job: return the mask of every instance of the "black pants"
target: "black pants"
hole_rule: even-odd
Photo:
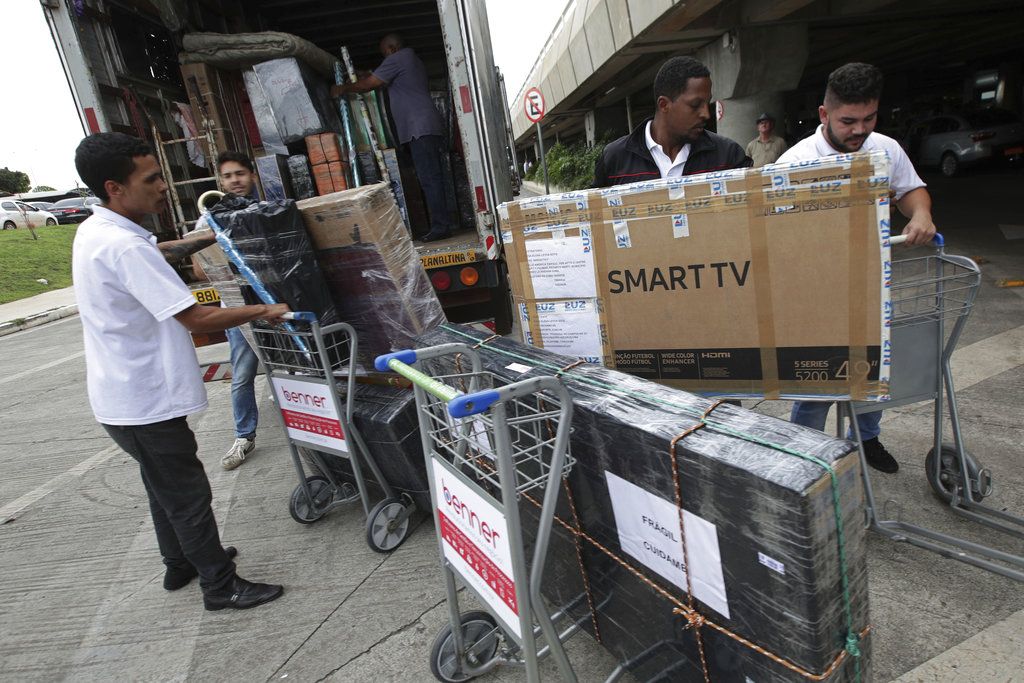
[[[424,192],[430,220],[430,232],[440,234],[451,231],[456,208],[449,205],[449,196],[445,187],[442,156],[445,152],[443,137],[438,135],[426,135],[414,139],[408,143],[418,180]]]
[[[164,562],[168,567],[182,568],[190,564],[198,571],[201,587],[205,592],[222,588],[235,577],[235,566],[222,546],[211,506],[212,494],[204,468],[197,456],[196,440],[184,416],[170,420],[144,425],[126,426],[102,425],[117,444],[139,463],[142,480],[147,492],[158,543]]]

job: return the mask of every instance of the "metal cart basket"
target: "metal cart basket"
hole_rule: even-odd
[[[527,681],[539,681],[538,662],[553,654],[563,680],[577,680],[561,643],[581,629],[574,621],[559,634],[554,624],[565,617],[565,609],[551,613],[541,594],[543,573],[561,481],[575,463],[568,450],[573,403],[560,379],[545,376],[507,384],[491,373],[482,372],[479,354],[468,345],[454,343],[377,357],[377,370],[391,370],[413,381],[447,593],[449,623],[438,633],[430,657],[431,670],[441,682],[466,681],[507,662],[525,665]],[[531,562],[528,564],[518,500],[524,495],[543,496]],[[411,366],[423,361],[460,355],[470,361],[471,370],[460,372],[432,377]],[[456,575],[487,610],[459,613]]]
[[[373,551],[384,552],[392,551],[404,541],[410,530],[409,519],[416,507],[408,496],[397,496],[374,460],[352,419],[356,371],[357,333],[349,324],[341,323],[320,327],[313,313],[293,313],[288,316],[294,321],[283,328],[252,325],[254,349],[262,361],[278,407],[299,481],[291,496],[289,508],[293,519],[304,524],[314,523],[335,507],[360,500],[366,517],[366,540]],[[349,459],[355,484],[338,480],[324,460],[327,456]],[[385,498],[371,508],[367,484],[362,470],[365,463]],[[316,472],[308,475],[303,460],[312,464]]]
[[[934,400],[934,441],[924,461],[927,480],[936,495],[947,503],[955,513],[1020,538],[1024,538],[1024,518],[982,504],[981,500],[992,492],[992,475],[967,452],[961,431],[950,361],[976,297],[981,278],[979,267],[968,257],[945,254],[943,237],[937,234],[934,242],[936,253],[893,262],[891,295],[893,307],[891,333],[893,368],[890,384],[891,400],[883,402],[848,402],[839,422],[839,436],[843,434],[843,417]],[[1020,581],[1024,581],[1024,558],[898,520],[880,519],[861,448],[869,528],[891,539],[910,543]],[[952,443],[944,443],[943,400],[948,401]],[[851,424],[857,443],[861,440],[857,421],[852,419]],[[903,237],[893,237],[892,244],[903,242]]]

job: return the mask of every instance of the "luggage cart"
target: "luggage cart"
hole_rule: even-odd
[[[466,344],[453,343],[379,356],[374,364],[379,371],[393,371],[413,381],[446,587],[449,621],[437,635],[430,656],[431,671],[442,682],[468,681],[502,664],[524,665],[528,682],[539,681],[538,661],[553,655],[563,680],[577,680],[562,643],[581,629],[575,621],[559,634],[554,624],[566,616],[567,608],[551,613],[541,594],[544,567],[561,481],[575,463],[568,450],[573,403],[561,380],[546,376],[503,385],[497,376],[483,371],[478,353]],[[532,563],[528,566],[518,505],[519,498],[534,490],[543,493]],[[423,361],[457,355],[470,359],[471,371],[432,377],[411,366]],[[456,575],[487,609],[459,612]],[[620,666],[608,681],[621,676]]]
[[[848,402],[841,404],[837,435],[843,439],[844,418],[849,421],[860,450],[869,528],[890,539],[912,544],[1019,581],[1024,581],[1024,558],[896,519],[885,519],[881,517],[872,491],[857,421],[851,416],[927,401],[934,401],[934,443],[924,459],[928,486],[957,514],[1019,538],[1024,538],[1024,518],[981,504],[992,491],[992,475],[967,452],[962,435],[950,361],[976,297],[981,278],[977,264],[967,257],[945,254],[943,236],[935,234],[936,254],[892,262],[892,355],[894,360],[890,388],[891,400],[882,402]],[[948,401],[952,443],[944,443],[943,399]],[[906,241],[901,235],[890,240],[893,245]],[[947,335],[946,323],[953,323]]]
[[[407,495],[397,496],[382,474],[352,420],[356,371],[357,333],[347,322],[320,327],[313,313],[293,313],[287,315],[293,322],[285,329],[252,325],[254,349],[260,358],[273,391],[299,481],[290,498],[289,511],[295,520],[306,525],[315,522],[337,507],[360,500],[366,517],[366,541],[377,552],[391,552],[405,540],[410,530],[410,518],[417,508]],[[349,459],[355,484],[339,481],[324,460],[327,456]],[[362,468],[363,464],[369,467],[372,477],[384,493],[384,499],[371,508],[367,485]],[[305,458],[318,472],[310,475],[302,463]]]

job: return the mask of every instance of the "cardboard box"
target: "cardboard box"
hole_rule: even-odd
[[[324,195],[342,191],[348,188],[347,181],[348,167],[345,162],[329,162],[318,164],[313,166],[313,176],[317,189],[317,194]]]
[[[369,367],[377,355],[394,350],[411,347],[417,335],[434,328],[445,321],[444,313],[424,270],[400,215],[393,194],[385,184],[378,183],[297,202],[326,278],[334,296],[341,319],[353,325],[359,334],[360,359]]]
[[[712,623],[820,677],[843,651],[847,622],[844,593],[849,594],[849,617],[854,634],[868,625],[867,533],[863,525],[863,497],[859,458],[851,443],[769,416],[725,404],[716,406],[701,428],[694,430],[713,401],[592,364],[564,371],[561,378],[574,403],[569,451],[575,460],[561,490],[541,590],[552,611],[567,607],[570,618],[592,634],[597,626],[602,644],[639,681],[704,681],[693,627],[676,610],[692,585],[695,609]],[[458,341],[478,349],[483,368],[502,384],[552,375],[573,363],[573,359],[462,326],[448,324],[419,338],[418,348]],[[700,631],[711,681],[783,682],[805,679],[754,649],[706,624]],[[529,559],[537,526],[538,506],[545,491],[537,489],[518,498]],[[854,658],[847,657],[824,681],[856,681]],[[454,357],[424,363],[424,371],[435,377],[455,372]],[[525,453],[535,446],[528,427],[513,432],[517,450]],[[862,680],[870,680],[870,640],[860,640]],[[837,530],[843,532],[844,581]],[[568,530],[579,529],[587,535],[579,538]],[[814,454],[815,462],[794,454]],[[834,483],[823,462],[835,473]],[[692,573],[688,584],[683,567]]]
[[[324,133],[307,136],[305,140],[309,159],[311,165],[325,164],[331,162],[347,161],[346,154],[339,137],[336,133]]]
[[[233,89],[230,79],[223,72],[207,64],[197,63],[182,65],[180,70],[196,124],[202,133],[204,129],[203,118],[208,119],[211,125],[217,154],[230,150],[244,149],[238,143],[233,130],[233,111],[238,106],[228,98]]]
[[[889,161],[884,153],[837,156],[812,162],[736,170],[520,200],[499,207],[514,296],[522,318],[525,341],[547,349],[549,339],[560,352],[568,352],[567,339],[575,335],[574,354],[602,358],[606,366],[691,391],[777,399],[817,397],[881,400],[887,397],[889,373]],[[591,300],[586,339],[580,339],[579,316],[570,316],[566,304]]]

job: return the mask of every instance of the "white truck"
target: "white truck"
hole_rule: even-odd
[[[198,32],[233,33],[280,31],[302,37],[340,58],[339,46],[347,45],[358,68],[373,68],[382,59],[376,49],[382,35],[398,31],[426,63],[432,87],[443,81],[451,97],[465,175],[460,202],[472,206],[474,229],[465,228],[446,240],[416,246],[449,319],[460,323],[492,319],[499,334],[511,329],[512,311],[496,213],[497,205],[512,198],[514,181],[518,187],[502,78],[494,65],[484,0],[172,0],[40,0],[86,132],[119,131],[139,135],[156,129],[164,140],[183,137],[170,115],[175,102],[189,102],[177,61],[183,34]]]

